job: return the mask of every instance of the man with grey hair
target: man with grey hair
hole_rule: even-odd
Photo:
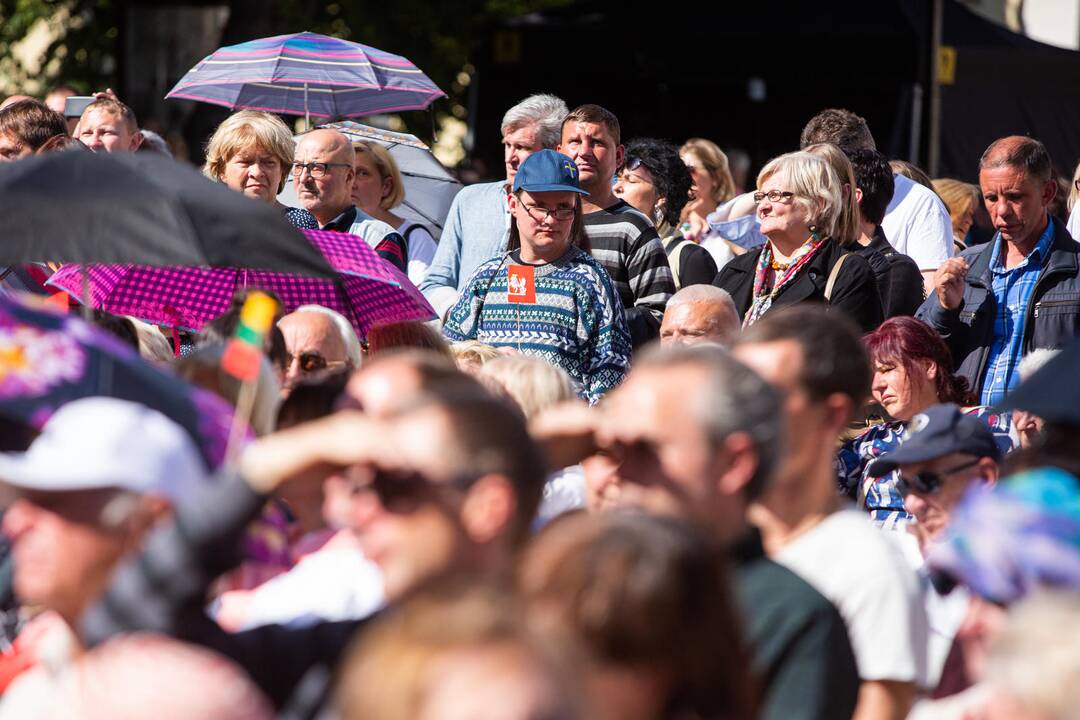
[[[354,205],[351,196],[355,173],[354,168],[355,152],[351,143],[341,132],[327,128],[320,128],[304,134],[297,143],[294,162],[291,171],[298,198],[303,208],[314,216],[321,229],[351,234],[360,237],[383,259],[404,273],[406,269],[407,248],[404,239],[391,226],[368,215]]]
[[[527,98],[508,110],[504,116],[501,127],[506,180],[473,185],[460,191],[451,205],[445,227],[427,275],[419,287],[441,318],[454,306],[461,290],[479,265],[506,250],[510,221],[507,196],[519,166],[529,155],[542,149],[553,149],[559,144],[561,124],[568,111],[565,102],[553,95],[537,94]]]
[[[725,290],[709,285],[691,285],[680,290],[670,299],[666,307],[660,329],[660,344],[665,347],[677,344],[692,345],[700,343],[714,343],[724,347],[728,347],[740,329],[740,318],[730,294]]]
[[[602,414],[595,413],[591,441],[598,453],[584,459],[590,512],[630,508],[661,515],[675,515],[703,527],[716,542],[729,550],[734,569],[734,586],[762,695],[761,719],[851,717],[859,687],[854,660],[844,623],[834,607],[824,597],[796,575],[765,557],[759,533],[747,522],[748,507],[768,489],[780,452],[782,429],[779,394],[743,364],[716,347],[675,347],[645,350],[623,384],[609,396]],[[568,422],[555,432],[569,440]],[[564,445],[589,446],[578,439]]]
[[[1037,348],[1060,347],[1080,332],[1080,281],[1078,277],[1080,246],[1047,210],[1057,191],[1050,158],[1042,143],[1029,137],[1011,136],[994,141],[981,157],[979,180],[986,208],[997,233],[989,243],[971,248],[941,265],[935,276],[934,291],[919,308],[916,316],[938,331],[947,342],[960,374],[967,378],[983,406],[997,404],[1020,383],[1018,368],[1021,357]]]
[[[361,363],[361,346],[353,329],[345,317],[333,310],[317,305],[304,305],[282,318],[277,324],[285,340],[287,359],[285,386],[290,388],[305,375],[329,369],[356,369]]]

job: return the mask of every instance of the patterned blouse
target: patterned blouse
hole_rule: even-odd
[[[894,421],[870,427],[859,436],[844,443],[837,452],[835,463],[840,491],[855,500],[869,512],[874,523],[884,529],[895,529],[914,519],[904,507],[903,496],[898,487],[900,473],[895,470],[879,478],[868,477],[867,468],[872,460],[896,449],[900,446],[905,427],[904,423]],[[987,406],[966,408],[964,413],[982,418],[990,428],[1003,454],[1012,450],[1018,444],[1012,433],[1011,413],[997,413]]]

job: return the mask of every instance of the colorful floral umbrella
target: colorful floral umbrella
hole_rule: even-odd
[[[219,49],[201,61],[181,79],[165,97],[197,100],[236,109],[245,108],[290,115],[312,115],[325,118],[350,117],[425,108],[444,94],[428,77],[406,58],[360,44],[309,32],[255,40]]]
[[[228,309],[236,290],[249,288],[273,291],[280,299],[287,312],[306,304],[317,304],[336,310],[348,319],[361,338],[373,325],[408,320],[431,320],[436,313],[405,275],[381,259],[360,237],[331,231],[303,230],[304,235],[338,273],[334,280],[295,275],[230,268],[157,267],[129,265],[88,265],[86,274],[91,306],[114,314],[133,316],[150,323],[189,330],[198,330]],[[78,300],[83,297],[83,274],[81,266],[70,265],[62,268],[48,281]]]
[[[186,429],[200,448],[209,467],[214,468],[223,461],[233,414],[230,406],[223,400],[153,366],[116,338],[78,319],[41,306],[33,307],[0,294],[0,415],[39,429],[62,404],[84,397],[107,396],[137,402],[159,411]]]

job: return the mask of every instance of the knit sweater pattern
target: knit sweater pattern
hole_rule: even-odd
[[[536,303],[513,303],[508,300],[508,266],[514,262],[508,255],[500,255],[482,264],[467,283],[458,302],[450,312],[443,328],[444,335],[452,341],[475,340],[497,347],[511,347],[524,354],[537,356],[565,370],[579,386],[583,397],[593,403],[621,382],[630,365],[631,344],[620,297],[607,273],[589,254],[573,246],[563,256],[551,263],[534,267]]]

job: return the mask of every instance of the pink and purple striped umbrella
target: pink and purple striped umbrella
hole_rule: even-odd
[[[240,268],[197,267],[155,267],[139,265],[87,265],[85,274],[91,307],[119,315],[129,315],[154,324],[196,331],[228,309],[235,291],[246,288],[266,289],[276,293],[288,312],[304,304],[317,304],[336,310],[348,319],[362,339],[373,325],[400,321],[433,319],[435,314],[428,302],[405,275],[378,257],[361,238],[343,233],[318,230],[303,230],[304,235],[338,274],[334,280]],[[48,281],[82,302],[84,291],[84,273],[80,265],[65,265]]]
[[[179,81],[166,97],[196,100],[238,109],[245,108],[290,115],[311,115],[324,118],[351,117],[424,108],[445,95],[425,74],[406,58],[360,44],[309,32],[260,39],[221,48],[202,60]]]

